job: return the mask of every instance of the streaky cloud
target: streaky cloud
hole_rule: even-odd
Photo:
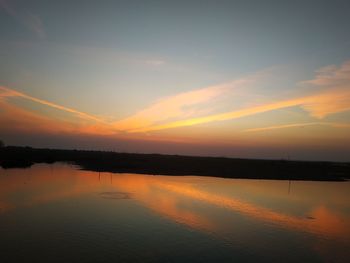
[[[336,90],[338,91],[326,92],[315,95],[276,102],[229,112],[211,115],[203,117],[184,120],[169,123],[131,130],[131,132],[146,132],[166,129],[189,126],[218,121],[223,121],[236,119],[271,111],[285,108],[298,106],[303,108],[309,112],[313,117],[322,118],[330,114],[332,114],[350,109],[350,90]]]
[[[336,65],[330,65],[322,68],[318,70],[316,70],[316,75],[314,79],[302,82],[302,84],[309,84],[321,87],[329,87],[345,85],[349,87],[350,75],[350,60],[344,62],[341,66],[337,67]]]
[[[330,66],[317,71],[317,74],[313,80],[305,81],[300,84],[305,85],[310,85],[316,87],[318,91],[314,91],[313,94],[306,96],[301,96],[290,99],[281,100],[276,102],[266,103],[261,105],[248,107],[243,109],[222,113],[209,115],[202,117],[192,118],[152,125],[131,129],[127,130],[130,132],[147,132],[182,127],[190,126],[212,122],[231,120],[257,114],[281,109],[291,107],[300,107],[310,114],[313,117],[317,119],[321,119],[329,115],[350,110],[350,74],[346,74],[350,71],[350,61],[346,61],[341,67]]]
[[[184,92],[171,96],[160,99],[148,107],[131,116],[116,122],[112,124],[115,129],[119,131],[132,132],[140,130],[146,130],[152,127],[157,127],[157,124],[164,122],[169,122],[180,119],[190,118],[212,111],[212,102],[223,98],[229,94],[232,95],[237,90],[243,86],[256,82],[259,77],[259,73],[258,75],[251,76],[226,83],[221,84],[195,90]]]
[[[1,94],[0,97],[0,126],[2,131],[12,132],[14,131],[18,132],[48,134],[81,134],[104,135],[110,135],[114,134],[108,126],[100,123],[93,123],[95,124],[78,122],[74,121],[58,120],[54,119],[39,113],[32,112],[15,105],[13,105],[1,99]]]
[[[239,100],[238,94],[248,85],[253,84],[254,87],[259,84],[259,80],[262,74],[257,74],[219,85],[210,86],[205,88],[184,92],[171,96],[160,99],[148,107],[127,118],[114,122],[107,121],[99,117],[28,95],[23,93],[0,85],[0,100],[12,97],[19,97],[25,99],[53,108],[73,114],[81,119],[92,121],[94,125],[84,128],[85,132],[92,133],[119,134],[124,134],[141,133],[196,125],[214,122],[231,120],[291,107],[298,107],[303,109],[317,120],[313,122],[281,125],[262,128],[250,129],[245,131],[256,131],[303,126],[315,125],[342,126],[339,124],[318,121],[329,115],[345,111],[350,110],[350,75],[344,74],[350,70],[350,62],[346,62],[340,67],[332,66],[326,67],[316,72],[316,76],[313,80],[305,81],[300,84],[305,85],[310,85],[317,88],[312,94],[305,96],[294,96],[294,98],[262,103],[249,106],[239,109],[222,113],[210,114],[213,110],[213,102],[218,102],[218,100],[228,97]],[[252,90],[250,90],[248,95],[252,96]]]
[[[304,128],[302,127],[311,126],[318,126],[316,125],[323,126],[328,126],[338,128],[350,128],[350,123],[342,123],[324,122],[308,122],[304,123],[295,123],[282,125],[278,125],[266,127],[262,127],[249,129],[244,130],[244,132],[257,132],[273,130],[280,129],[292,128],[299,127]]]
[[[31,96],[3,86],[0,86],[0,91],[2,91],[2,93],[0,93],[0,98],[3,97],[19,97],[47,106],[67,112],[74,114],[81,118],[88,120],[91,120],[97,122],[105,122],[102,119],[92,115],[67,107],[60,105],[44,100]]]

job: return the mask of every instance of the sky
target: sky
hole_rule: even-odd
[[[350,161],[350,1],[111,1],[38,1],[0,0],[0,138],[7,145],[26,145],[36,147],[107,150],[126,152],[157,153],[248,158],[343,161]]]

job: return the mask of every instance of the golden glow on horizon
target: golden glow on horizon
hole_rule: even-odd
[[[332,114],[350,109],[350,90],[337,90],[327,91],[316,95],[273,103],[263,105],[235,111],[224,113],[216,114],[198,118],[187,119],[179,121],[153,126],[147,126],[141,129],[133,129],[131,128],[139,125],[144,126],[145,123],[153,123],[145,121],[140,125],[137,121],[137,117],[129,119],[119,122],[124,124],[122,126],[118,126],[118,123],[110,124],[105,123],[101,120],[91,115],[68,108],[46,101],[32,97],[4,87],[0,87],[5,93],[0,93],[0,97],[21,97],[52,107],[75,114],[82,118],[104,123],[111,131],[110,134],[113,134],[113,130],[114,126],[123,127],[132,133],[139,132],[146,132],[187,126],[191,126],[204,123],[229,120],[285,108],[299,106],[308,110],[314,116],[321,119],[327,115]],[[298,124],[292,124],[273,127],[274,128],[282,127],[284,128],[307,125],[328,125],[334,127],[348,127],[348,124],[334,123],[312,122],[314,123]],[[161,107],[167,104],[162,102],[155,107],[160,114],[161,118]],[[176,103],[174,116],[180,107]],[[249,131],[263,129],[267,128],[258,128],[256,129],[249,129]],[[91,128],[92,131],[99,129],[97,128]],[[151,108],[150,113],[156,110]],[[41,115],[35,115],[38,117]]]
[[[316,87],[310,90],[308,95],[296,95],[290,99],[284,99],[247,106],[242,105],[236,110],[213,114],[215,103],[219,103],[220,99],[230,96],[235,98],[241,87],[254,86],[259,85],[259,79],[267,74],[258,74],[237,80],[229,83],[181,93],[161,99],[148,107],[129,117],[118,121],[107,121],[103,118],[99,117],[22,93],[6,87],[0,86],[0,123],[6,131],[17,130],[27,132],[82,134],[114,136],[119,139],[128,139],[177,142],[206,142],[210,144],[203,136],[181,136],[181,130],[176,130],[169,135],[161,134],[161,131],[175,128],[188,127],[209,123],[232,120],[288,108],[298,107],[304,110],[308,120],[302,123],[288,123],[289,116],[286,116],[285,124],[273,125],[266,127],[238,128],[238,131],[249,132],[284,129],[296,127],[311,126],[327,126],[333,129],[348,129],[350,124],[346,122],[332,121],[319,121],[330,115],[350,110],[350,75],[346,74],[350,71],[350,62],[346,62],[338,68],[334,66],[319,70],[313,80],[301,82],[301,86]],[[12,103],[11,98],[21,98],[68,113],[72,114],[65,120],[46,115],[42,112],[33,112],[23,107],[18,103]],[[224,140],[226,130],[221,133],[217,132],[217,138],[210,138],[220,144],[220,138]],[[249,97],[254,89],[245,94]],[[156,131],[151,137],[145,135]],[[247,137],[241,140],[247,141]],[[268,142],[267,138],[262,139]]]

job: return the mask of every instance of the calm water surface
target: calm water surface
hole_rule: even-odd
[[[7,262],[349,262],[350,254],[350,182],[296,182],[265,180],[244,180],[189,176],[184,177],[101,173],[82,171],[66,164],[40,165],[27,169],[0,170],[0,262]]]

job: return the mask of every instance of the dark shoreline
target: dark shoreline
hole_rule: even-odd
[[[288,180],[331,181],[345,181],[350,179],[350,163],[321,162],[301,161],[273,160],[241,159],[218,157],[198,157],[174,155],[121,153],[97,151],[66,150],[50,149],[39,149],[28,147],[23,147],[7,146],[0,149],[0,166],[5,169],[12,168],[26,168],[36,163],[43,163],[66,162],[78,165],[84,170],[102,172],[125,173],[154,174],[152,175],[191,175],[208,176],[228,178],[263,179]]]

